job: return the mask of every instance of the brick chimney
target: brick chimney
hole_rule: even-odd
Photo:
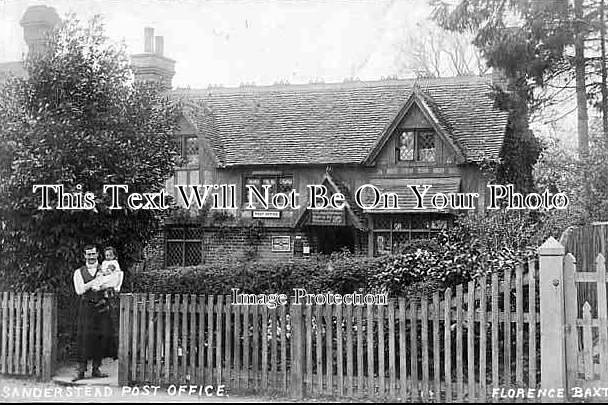
[[[154,29],[147,26],[144,30],[144,53],[131,55],[131,65],[136,81],[150,81],[159,82],[168,88],[172,87],[171,81],[175,73],[175,61],[162,55],[164,52],[164,41],[162,36],[154,36]]]
[[[51,30],[61,21],[55,9],[44,5],[30,6],[24,14],[20,22],[24,32],[24,39],[28,47],[29,55],[41,52],[46,47],[46,37]]]

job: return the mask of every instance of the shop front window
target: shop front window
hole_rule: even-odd
[[[431,214],[415,214],[407,215],[375,215],[373,220],[374,226],[373,232],[374,248],[374,255],[396,254],[400,252],[413,241],[423,239],[430,239],[431,237],[447,227],[451,221],[451,215]]]

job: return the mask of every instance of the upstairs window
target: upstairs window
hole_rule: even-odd
[[[198,135],[192,134],[186,134],[184,135],[179,135],[176,139],[181,160],[172,177],[167,180],[166,185],[167,193],[175,197],[179,206],[183,207],[185,204],[178,195],[175,188],[176,185],[183,185],[190,186],[199,184],[200,156]]]
[[[263,196],[264,194],[264,185],[270,185],[269,194],[271,196],[277,193],[289,193],[293,188],[293,176],[289,175],[254,175],[252,176],[246,176],[244,183],[246,185],[254,185]],[[246,204],[248,200],[248,191],[247,187],[243,187],[243,200]],[[258,203],[257,202],[254,196],[254,203]]]
[[[184,168],[199,167],[199,143],[197,135],[184,135],[179,138],[180,147],[179,145],[180,154],[182,159],[180,166]]]
[[[403,130],[398,135],[396,149],[396,157],[398,162],[403,161],[428,162],[435,162],[435,133],[431,130]]]

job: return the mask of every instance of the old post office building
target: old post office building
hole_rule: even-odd
[[[415,209],[416,199],[408,184],[431,185],[433,193],[479,192],[478,209],[482,209],[489,177],[480,171],[480,161],[499,159],[509,115],[494,107],[490,76],[415,80],[356,81],[332,84],[249,86],[195,90],[173,90],[172,95],[183,104],[183,115],[176,138],[183,156],[182,165],[167,183],[167,192],[175,196],[178,204],[185,205],[176,189],[176,185],[219,184],[236,184],[235,209],[211,213],[191,212],[165,223],[162,243],[166,265],[194,265],[249,254],[263,260],[278,260],[318,253],[330,253],[344,248],[358,254],[379,255],[395,252],[411,240],[427,238],[449,224],[455,213],[452,209]],[[246,185],[269,186],[270,193],[296,191],[300,194],[301,208],[292,210],[246,209]],[[170,82],[174,61],[153,52],[150,44],[147,53],[133,56],[136,74]],[[342,193],[347,203],[343,210],[306,210],[309,184],[323,184],[330,193]],[[371,184],[384,193],[395,193],[400,203],[392,209],[362,207],[354,202],[354,191],[364,184]]]

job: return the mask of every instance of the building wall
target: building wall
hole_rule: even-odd
[[[233,226],[221,228],[208,227],[200,228],[200,240],[202,255],[200,264],[212,264],[253,260],[260,262],[280,262],[294,258],[294,245],[296,237],[300,237],[304,246],[310,246],[310,252],[316,251],[316,241],[314,236],[302,230],[296,230],[292,228],[269,228],[262,230],[260,239],[249,235],[249,228]],[[167,267],[167,252],[168,232],[159,232],[144,250],[144,261],[135,267],[134,271],[141,271],[145,269],[161,269]],[[273,251],[273,237],[289,237],[289,252]],[[303,259],[310,255],[302,255]],[[170,226],[184,226],[175,224]]]
[[[219,225],[208,220],[204,224],[205,228],[201,241],[203,262],[212,263],[232,258],[268,261],[293,259],[293,245],[296,236],[300,236],[313,254],[318,251],[321,228],[296,226],[309,204],[309,194],[308,185],[321,184],[327,169],[326,165],[306,166],[278,165],[264,166],[243,166],[228,168],[218,168],[218,163],[205,139],[199,134],[200,165],[197,184],[222,184],[235,185],[236,193],[235,198],[237,209],[221,211],[230,218],[227,223]],[[435,139],[436,158],[434,162],[406,161],[397,161],[396,156],[397,137],[403,129],[428,129],[433,128],[415,104],[379,152],[373,166],[353,165],[332,165],[331,177],[345,185],[353,197],[357,188],[365,184],[390,184],[408,193],[407,185],[420,179],[460,177],[460,193],[478,192],[480,196],[476,211],[483,211],[487,194],[487,180],[476,165],[459,162],[456,151],[447,140],[437,133]],[[298,193],[299,208],[279,210],[271,208],[266,210],[258,202],[256,210],[245,209],[246,178],[253,176],[292,176],[293,187]],[[370,230],[364,232],[356,231],[354,252],[371,254],[374,249],[373,237],[374,221],[368,218]],[[278,236],[290,236],[290,252],[272,252],[272,238]],[[248,236],[249,227],[258,222],[263,224],[264,236],[254,244]],[[181,123],[180,135],[196,134],[197,130],[184,119]],[[260,218],[255,216],[269,212],[277,213],[279,218]],[[347,219],[346,224],[353,223]]]
[[[304,232],[288,228],[282,228],[265,229],[259,239],[251,238],[248,234],[248,228],[237,227],[222,232],[212,229],[205,230],[203,241],[203,259],[205,263],[216,263],[236,258],[242,260],[255,260],[259,262],[277,262],[291,259],[294,255],[294,243],[297,236],[301,237],[304,244],[310,246],[312,242]],[[273,247],[272,239],[276,237],[289,237],[289,251],[283,252],[277,251],[273,251]]]
[[[436,162],[397,161],[395,154],[397,139],[401,129],[432,128],[432,124],[428,122],[418,106],[414,104],[397,126],[396,132],[388,139],[375,160],[373,168],[360,165],[333,165],[331,175],[344,184],[353,195],[358,187],[364,184],[374,184],[375,180],[388,178],[407,187],[407,183],[420,178],[461,177],[461,192],[486,192],[485,184],[481,184],[481,174],[475,165],[460,164],[457,162],[456,151],[442,135],[436,134]],[[282,211],[279,218],[262,219],[265,225],[271,227],[293,226],[304,212],[308,202],[308,190],[306,186],[310,184],[321,184],[326,170],[326,165],[308,166],[304,167],[284,165],[266,166],[243,166],[232,168],[218,168],[218,162],[211,152],[211,148],[203,136],[199,134],[200,163],[199,184],[235,184],[237,192],[235,197],[239,209],[227,212],[246,222],[254,219],[252,210],[244,210],[245,180],[246,176],[265,175],[293,175],[293,186],[299,194],[300,209],[295,210],[287,209]],[[179,134],[196,134],[196,129],[185,119],[181,119]]]

